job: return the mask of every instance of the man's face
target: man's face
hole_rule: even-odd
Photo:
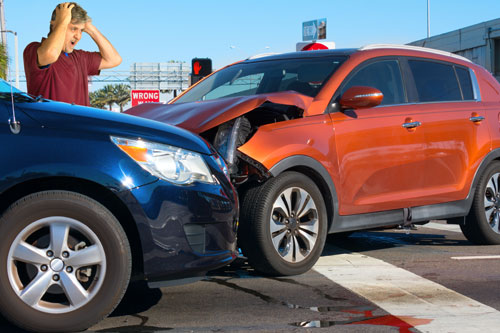
[[[82,33],[85,27],[85,23],[70,23],[67,28],[63,51],[67,53],[71,53],[74,49],[76,45],[80,40],[82,36]]]

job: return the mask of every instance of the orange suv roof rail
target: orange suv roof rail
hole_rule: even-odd
[[[449,52],[430,48],[415,46],[406,45],[392,44],[369,44],[358,49],[359,51],[368,50],[388,48],[393,49],[401,49],[419,51],[437,54],[443,55],[469,62],[473,62],[471,60],[462,56]]]
[[[245,59],[247,60],[251,60],[260,58],[274,55],[278,55],[281,53],[263,53],[259,54],[253,55]]]

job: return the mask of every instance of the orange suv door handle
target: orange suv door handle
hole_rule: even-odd
[[[485,119],[483,116],[473,116],[469,118],[469,120],[475,123],[476,123],[480,122]]]
[[[402,124],[402,127],[408,129],[417,128],[415,127],[421,126],[421,123],[419,121],[416,121],[412,122],[407,122]]]

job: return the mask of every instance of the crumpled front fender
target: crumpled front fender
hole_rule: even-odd
[[[255,109],[267,102],[286,105],[293,105],[303,110],[307,110],[309,106],[312,102],[313,98],[291,91],[275,93],[227,98],[206,101],[172,104],[150,103],[141,104],[125,111],[125,113],[166,123],[180,127],[198,134],[206,131],[228,121],[238,117]]]

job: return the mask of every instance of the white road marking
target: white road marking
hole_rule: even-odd
[[[428,228],[441,230],[457,232],[461,232],[460,226],[455,224],[443,224],[434,222],[430,222],[426,224],[421,227]]]
[[[315,265],[314,270],[336,283],[367,299],[386,311],[408,323],[412,324],[408,317],[419,319],[431,319],[431,323],[418,325],[414,327],[422,332],[478,332],[485,333],[496,327],[500,327],[500,312],[493,308],[483,304],[429,280],[378,259],[357,253],[322,256]]]
[[[484,255],[482,256],[467,256],[451,257],[451,259],[460,260],[479,260],[496,259],[500,259],[500,255]]]

